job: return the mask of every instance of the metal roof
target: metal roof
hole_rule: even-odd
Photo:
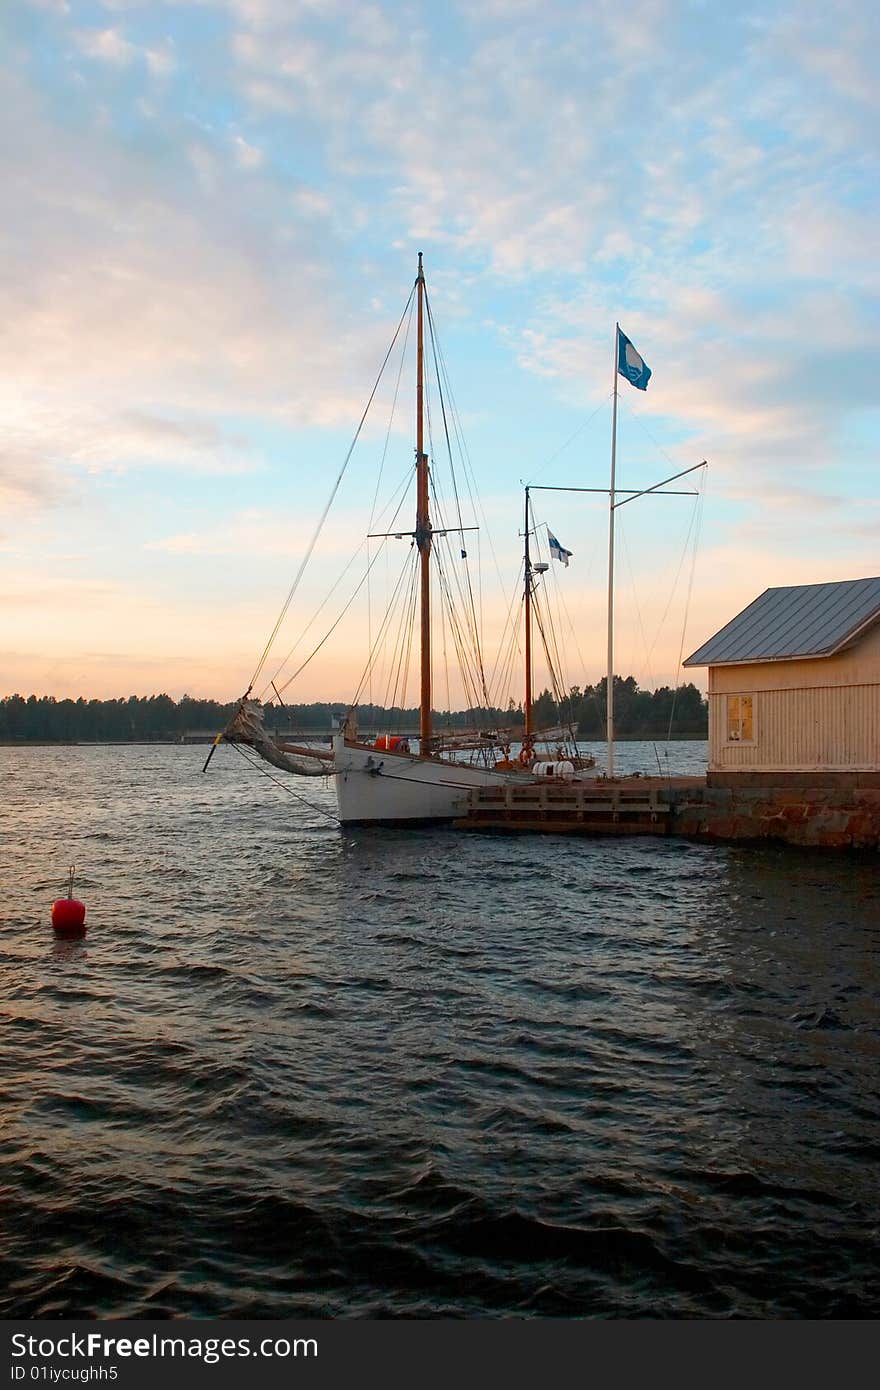
[[[811,657],[829,656],[842,649],[875,621],[880,620],[880,577],[825,583],[768,589],[683,662],[684,666],[717,665]]]

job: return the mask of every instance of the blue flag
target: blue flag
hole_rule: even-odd
[[[641,356],[626,336],[618,329],[618,372],[627,378],[637,389],[645,390],[652,373]]]

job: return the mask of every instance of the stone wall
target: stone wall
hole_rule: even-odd
[[[668,832],[702,840],[741,841],[780,841],[796,845],[829,848],[880,849],[880,785],[861,786],[852,784],[845,786],[711,786],[674,789],[668,797],[673,809]]]

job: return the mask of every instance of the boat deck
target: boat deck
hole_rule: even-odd
[[[454,822],[456,828],[481,831],[595,834],[644,834],[663,835],[669,833],[672,816],[670,793],[706,787],[706,777],[653,778],[640,777],[575,783],[547,782],[499,787],[481,786],[470,790],[467,813]]]

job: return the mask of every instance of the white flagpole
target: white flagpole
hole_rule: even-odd
[[[613,669],[613,643],[614,629],[613,606],[614,584],[615,502],[616,438],[618,391],[619,324],[615,324],[613,384],[613,412],[609,506],[608,610],[607,631],[607,682],[606,697],[607,777],[612,778],[614,773]]]

